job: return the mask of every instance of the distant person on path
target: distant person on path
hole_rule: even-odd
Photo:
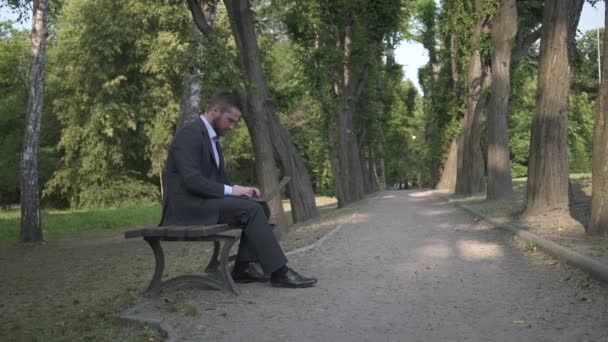
[[[208,225],[221,223],[244,226],[235,265],[232,272],[235,281],[242,283],[267,281],[269,273],[272,286],[295,288],[310,287],[316,283],[317,279],[304,277],[288,267],[286,258],[268,222],[268,217],[263,205],[247,198],[258,197],[262,194],[257,188],[233,185],[229,182],[224,166],[224,160],[218,139],[232,130],[241,118],[242,107],[237,96],[231,93],[224,92],[216,95],[209,101],[206,111],[198,120],[185,126],[177,132],[169,149],[164,177],[163,212],[160,225],[191,225],[204,224]],[[264,274],[256,266],[257,261],[262,267]]]

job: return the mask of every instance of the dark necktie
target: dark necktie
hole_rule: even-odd
[[[215,136],[213,139],[213,140],[215,144],[218,156],[218,164],[217,162],[218,167],[218,169],[221,164],[222,158],[222,152],[219,140],[219,136]]]

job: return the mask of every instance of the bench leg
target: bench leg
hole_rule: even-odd
[[[159,290],[162,285],[162,281],[161,280],[164,269],[164,254],[158,238],[144,238],[147,243],[149,244],[153,251],[155,258],[155,269],[154,274],[146,292],[153,292]]]
[[[240,289],[238,285],[233,280],[229,266],[230,256],[230,251],[235,242],[239,239],[237,238],[226,238],[221,251],[220,264],[220,272],[227,288],[231,291],[236,295],[240,295]]]
[[[212,255],[208,264],[205,269],[206,274],[207,273],[216,273],[218,272],[219,264],[219,260],[218,258],[220,250],[220,242],[218,241],[213,241],[214,246],[213,255]]]
[[[219,272],[223,280],[223,284],[216,280],[206,277],[198,275],[187,275],[175,277],[164,282],[161,280],[164,271],[165,261],[164,253],[159,238],[144,238],[152,249],[155,257],[155,270],[151,281],[145,293],[157,293],[164,287],[183,282],[191,282],[203,284],[219,290],[225,289],[230,291],[237,295],[241,293],[238,286],[234,281],[231,274],[229,266],[230,256],[229,254],[232,247],[239,238],[229,237],[220,239],[224,241],[220,254],[220,241],[214,241],[214,252],[211,260],[207,268],[213,267],[217,272],[218,268],[218,255],[220,256],[219,261]]]

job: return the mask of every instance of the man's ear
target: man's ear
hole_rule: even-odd
[[[220,106],[218,105],[212,105],[209,111],[212,113],[212,117],[215,118],[219,117],[219,116],[221,113]]]

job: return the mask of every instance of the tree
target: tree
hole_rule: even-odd
[[[493,200],[509,196],[512,192],[512,184],[509,147],[508,140],[507,112],[510,95],[510,68],[512,44],[517,31],[517,9],[515,0],[501,0],[499,8],[492,27],[492,89],[488,111],[488,150],[487,154],[488,162],[488,179],[487,198]]]
[[[194,22],[192,26],[191,34],[188,51],[189,63],[188,68],[184,76],[182,95],[180,103],[180,115],[176,127],[176,131],[188,123],[197,119],[200,113],[201,94],[203,89],[201,81],[203,76],[203,71],[200,67],[199,63],[196,63],[198,58],[205,55],[203,38],[208,38],[216,18],[216,1],[203,1],[202,6],[195,0],[188,0],[188,5],[193,16]],[[200,6],[200,10],[192,6]]]
[[[25,131],[22,148],[20,168],[21,169],[20,188],[21,194],[20,198],[21,204],[21,229],[19,242],[42,241],[43,237],[41,224],[40,195],[38,172],[38,152],[40,137],[40,126],[43,104],[44,82],[45,53],[47,29],[48,0],[35,0],[34,5],[32,25],[32,37],[28,99]]]
[[[532,127],[532,133],[530,146],[525,216],[533,216],[553,210],[557,213],[569,217],[568,208],[568,189],[569,185],[567,128],[568,122],[570,83],[569,44],[573,25],[578,22],[580,11],[575,11],[579,1],[553,0],[546,0],[543,14],[543,28],[541,36],[537,98]]]
[[[484,85],[487,73],[482,63],[481,52],[482,33],[489,27],[490,20],[494,13],[494,9],[490,6],[491,2],[484,0],[475,0],[475,10],[477,14],[477,19],[471,35],[471,53],[469,59],[467,82],[467,98],[466,111],[463,119],[458,148],[458,160],[456,186],[456,193],[468,195],[484,191],[485,161],[481,145],[481,125],[485,117],[485,102],[482,97]]]
[[[67,2],[58,21],[57,32],[57,57],[61,62],[54,66],[61,81],[53,106],[62,127],[61,139],[57,148],[62,155],[61,165],[47,184],[44,192],[45,196],[62,196],[73,207],[90,207],[119,206],[159,200],[158,178],[154,172],[163,157],[158,146],[166,146],[172,137],[179,113],[179,95],[181,91],[188,35],[190,28],[189,14],[183,4],[148,3],[127,1],[92,0],[75,0]]]
[[[362,157],[364,149],[361,133],[365,130],[364,123],[358,126],[356,115],[360,99],[368,84],[370,73],[384,51],[383,41],[399,30],[400,22],[407,14],[403,9],[407,2],[390,0],[373,2],[352,0],[352,1],[329,2],[317,1],[303,9],[294,7],[307,12],[315,20],[308,20],[304,26],[307,30],[297,27],[298,23],[290,19],[288,24],[293,35],[313,52],[315,77],[325,109],[334,114],[326,116],[327,132],[333,173],[336,184],[339,206],[344,206],[362,198],[366,191],[366,179]],[[300,14],[291,12],[295,18]],[[367,169],[371,172],[369,165]]]
[[[608,35],[604,34],[602,59],[604,62],[602,66],[599,102],[595,118],[595,127],[593,137],[593,155],[592,178],[592,197],[591,218],[587,234],[608,236],[608,130],[608,66],[606,62],[608,55]],[[608,8],[606,8],[605,15],[605,19],[608,20]]]
[[[277,186],[278,178],[275,157],[278,159],[285,174],[291,177],[289,187],[290,199],[292,203],[292,213],[295,221],[302,221],[319,215],[307,169],[286,131],[280,122],[275,109],[269,101],[269,95],[261,59],[253,18],[249,1],[245,0],[234,0],[225,2],[238,52],[238,59],[241,72],[245,79],[245,89],[240,89],[240,94],[247,108],[244,115],[250,133],[256,156],[256,167],[259,183],[265,192]],[[280,198],[276,198],[269,204],[279,220],[284,220],[282,204]],[[286,228],[286,221],[277,223]]]

